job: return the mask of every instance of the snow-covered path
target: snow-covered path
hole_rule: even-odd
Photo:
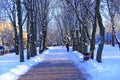
[[[24,74],[33,66],[39,64],[37,63],[41,63],[46,60],[50,60],[48,61],[52,60],[56,61],[61,60],[71,60],[72,63],[72,56],[73,58],[72,54],[72,50],[70,48],[70,52],[67,52],[65,47],[63,46],[60,47],[50,47],[49,50],[46,51],[39,55],[38,53],[38,55],[34,57],[29,60],[26,60],[26,54],[25,55],[25,62],[19,62],[19,56],[16,56],[15,53],[11,53],[3,56],[0,56],[0,67],[1,65],[0,70],[0,80],[17,80],[20,76]],[[26,51],[24,52],[26,53]]]
[[[65,46],[54,47],[50,47],[49,50],[43,52],[43,54],[38,54],[38,55],[34,57],[29,60],[26,60],[26,50],[25,53],[25,62],[20,63],[19,60],[19,56],[16,56],[15,53],[11,53],[3,56],[0,56],[0,80],[17,80],[19,77],[20,76],[25,73],[33,66],[39,64],[37,63],[42,63],[45,59],[52,60],[53,57],[54,59],[55,60],[72,60],[75,64],[78,68],[79,67],[82,72],[82,73],[86,73],[90,74],[91,78],[87,80],[120,80],[120,51],[118,47],[119,46],[112,47],[109,45],[105,45],[103,52],[102,59],[102,63],[98,63],[94,58],[94,60],[90,60],[83,63],[83,56],[79,53],[75,51],[73,52],[70,48],[70,52],[66,52],[66,50]],[[49,52],[53,52],[54,54],[54,55],[51,53]],[[67,56],[69,58],[67,59],[66,58]],[[57,58],[55,57],[57,54]],[[96,54],[96,49],[95,52]],[[65,55],[62,55],[63,54]]]
[[[18,80],[88,80],[89,77],[90,79],[90,75],[86,73],[83,73],[83,69],[86,70],[83,68],[81,68],[81,70],[76,66],[75,65],[71,59],[70,56],[72,55],[71,52],[66,52],[66,51],[65,47],[64,49],[59,47],[60,48],[50,48],[48,54],[42,58],[43,60],[42,62],[33,67],[25,74],[21,76]]]

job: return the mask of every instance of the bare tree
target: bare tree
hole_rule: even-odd
[[[76,35],[77,41],[77,45],[83,47],[83,48],[82,50],[79,46],[79,52],[80,50],[83,54],[87,52],[87,49],[84,48],[86,47],[85,43],[87,43],[87,37],[90,41],[90,37],[88,31],[88,26],[87,28],[88,23],[87,19],[89,19],[85,16],[89,16],[87,14],[89,13],[88,8],[88,6],[86,6],[86,3],[89,3],[87,1],[83,1],[79,0],[76,1],[72,0],[66,0],[67,4],[69,5],[69,9],[74,12],[74,13],[76,17],[75,19],[78,20],[74,23],[78,25],[74,25],[78,27],[75,28],[78,28],[78,32],[76,31],[77,32]],[[84,15],[83,13],[84,11]],[[90,14],[91,16],[91,13]],[[79,34],[81,35],[78,35]]]
[[[106,0],[109,14],[111,23],[112,31],[112,46],[115,46],[115,38],[117,42],[120,47],[120,43],[117,37],[115,29],[115,17],[119,12],[120,14],[119,8],[120,10],[119,4],[120,6],[120,1],[118,0]]]
[[[18,21],[19,29],[19,37],[20,51],[20,62],[24,62],[24,56],[23,49],[24,51],[23,47],[24,49],[23,44],[23,35],[22,22],[22,10],[21,12],[22,9],[21,4],[21,0],[17,0],[16,2],[17,10]]]
[[[28,14],[27,19],[27,59],[30,59],[31,56],[30,53],[31,55],[30,50],[30,13],[31,15],[30,11],[31,9],[30,4],[30,0],[24,0],[24,5],[26,10]]]
[[[50,4],[50,0],[39,0],[41,1],[38,0],[39,4],[38,5],[38,15],[39,19],[38,17],[39,21],[39,29],[40,43],[40,48],[39,46],[40,51],[39,49],[40,53],[45,50],[47,46],[46,47],[46,42],[47,38],[46,40],[47,36],[47,29],[49,21],[49,10]]]
[[[14,0],[2,0],[2,7],[3,7],[5,11],[3,12],[6,12],[11,22],[14,29],[14,39],[15,43],[14,47],[15,49],[16,55],[19,55],[19,48],[18,50],[19,46],[19,42],[18,35],[17,27],[16,18],[17,18],[16,14],[17,14],[15,2]]]
[[[102,0],[96,0],[96,16],[98,21],[100,32],[100,39],[101,39],[98,47],[96,60],[99,62],[101,62],[102,53],[104,45],[104,36],[105,32],[104,27],[102,22],[102,18],[100,12],[100,1]]]

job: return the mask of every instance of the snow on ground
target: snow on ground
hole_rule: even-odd
[[[15,80],[21,75],[28,71],[32,66],[37,64],[38,63],[42,61],[42,57],[46,56],[44,55],[48,53],[48,51],[45,51],[43,54],[36,56],[30,59],[31,60],[25,60],[25,62],[19,62],[19,58],[21,57],[15,55],[15,53],[11,53],[3,56],[0,56],[0,80]],[[25,59],[26,59],[26,55],[25,54]],[[25,52],[26,54],[26,51]]]
[[[86,71],[87,72],[92,76],[93,80],[120,80],[120,69],[119,71],[120,67],[120,51],[118,47],[119,46],[112,47],[109,45],[105,45],[104,50],[102,56],[102,63],[99,63],[95,60],[90,60],[85,62],[81,64],[78,62],[77,63],[77,59],[79,59],[80,62],[82,62],[82,58],[81,57],[83,55],[76,53],[78,52],[74,52],[75,54],[73,55],[77,56],[75,57],[73,59],[76,64],[79,68],[84,67],[85,67]],[[95,53],[97,52],[97,48],[96,47]],[[76,57],[79,57],[80,58],[77,58],[76,60]],[[96,54],[95,55],[96,57]]]
[[[109,45],[105,45],[103,53],[102,62],[103,63],[99,63],[95,61],[97,60],[91,60],[84,62],[83,61],[83,56],[79,53],[75,51],[73,53],[71,48],[69,53],[68,51],[69,54],[67,54],[70,59],[74,61],[77,66],[81,69],[82,69],[82,72],[87,73],[89,73],[91,76],[90,80],[120,80],[120,73],[119,75],[120,71],[119,69],[120,65],[120,51],[118,47],[119,46],[112,47]],[[25,62],[19,62],[19,56],[16,56],[15,53],[11,53],[3,56],[0,56],[0,80],[16,80],[18,77],[26,72],[33,66],[40,62],[42,62],[44,57],[49,57],[51,55],[50,52],[51,50],[58,53],[59,52],[61,54],[66,54],[66,50],[65,47],[61,46],[59,47],[50,47],[49,50],[46,51],[42,54],[38,55],[34,57],[29,60],[26,60],[25,58]],[[98,50],[95,50],[95,54],[96,52]],[[25,54],[25,57],[26,59],[26,55]],[[63,56],[58,56],[61,57]],[[26,53],[26,51],[24,52]]]

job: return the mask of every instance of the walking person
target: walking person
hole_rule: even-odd
[[[66,44],[67,52],[69,52],[69,43],[67,42]]]

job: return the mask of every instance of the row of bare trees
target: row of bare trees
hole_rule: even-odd
[[[92,52],[91,57],[93,60],[94,58],[94,52],[95,48],[96,34],[99,27],[99,31],[100,39],[97,52],[96,59],[99,62],[101,62],[102,53],[105,41],[104,37],[105,33],[105,28],[103,24],[104,24],[102,19],[109,19],[110,23],[111,21],[112,36],[112,45],[114,46],[115,39],[116,39],[119,46],[120,46],[120,43],[117,37],[116,33],[114,29],[115,29],[114,18],[115,20],[115,15],[118,15],[119,13],[119,0],[100,0],[63,0],[56,6],[59,7],[59,10],[57,15],[54,15],[57,23],[58,24],[58,28],[62,38],[61,39],[64,43],[66,38],[69,36],[71,39],[71,43],[73,47],[73,50],[77,50],[83,53],[83,54],[87,53],[87,46],[89,43],[90,47],[90,52]]]
[[[40,53],[46,49],[46,40],[47,28],[49,20],[48,14],[49,16],[49,11],[50,1],[48,0],[24,0],[24,2],[23,3],[27,12],[26,15],[27,13],[27,40],[28,38],[27,43],[28,41],[27,46],[27,59],[31,58],[29,57],[35,57],[33,56],[37,55],[36,47],[39,46],[39,53]],[[22,56],[21,58],[23,58]]]
[[[120,14],[120,10],[118,9],[120,9],[119,4],[120,6],[120,1],[119,3],[120,0],[113,0],[115,1],[111,0],[106,0],[106,2],[108,10],[109,18],[111,23],[112,33],[112,46],[115,46],[115,38],[118,44],[120,49],[120,42],[117,37],[115,29],[115,17],[119,15]]]
[[[18,56],[20,53],[20,62],[24,62],[23,34],[24,26],[26,26],[27,36],[27,59],[30,59],[30,57],[35,57],[33,56],[37,55],[36,47],[39,46],[39,53],[43,52],[46,48],[46,40],[50,40],[48,39],[47,38],[47,33],[48,25],[51,19],[50,17],[53,16],[52,22],[53,20],[54,24],[58,26],[58,33],[60,34],[59,39],[59,43],[60,41],[62,45],[66,43],[66,41],[70,41],[71,45],[73,46],[73,50],[77,50],[84,54],[87,53],[87,49],[88,43],[90,46],[91,58],[94,59],[94,55],[96,36],[97,28],[99,28],[100,41],[99,42],[96,59],[99,62],[101,62],[102,53],[104,45],[104,41],[105,29],[103,23],[103,19],[109,19],[109,20],[111,24],[112,34],[112,43],[113,47],[115,38],[120,47],[120,43],[117,37],[115,29],[115,17],[120,14],[119,13],[119,8],[120,1],[118,0],[1,0],[1,5],[4,9],[5,14],[7,14],[14,28],[14,33],[15,51]],[[48,31],[51,32],[53,31]]]
[[[40,53],[46,49],[46,40],[47,28],[49,20],[49,16],[48,16],[49,14],[50,0],[2,0],[0,3],[1,3],[1,7],[4,8],[4,13],[7,14],[7,18],[8,16],[14,28],[14,38],[15,46],[14,44],[16,55],[20,55],[20,62],[23,62],[24,60],[24,54],[23,37],[23,31],[26,31],[27,33],[27,59],[30,59],[30,57],[35,57],[33,56],[37,55],[37,51],[36,50],[37,46],[39,46],[39,53]]]
[[[66,35],[70,36],[71,37],[71,41],[73,46],[73,50],[77,50],[83,53],[83,54],[87,53],[87,45],[89,42],[90,46],[90,50],[92,53],[91,57],[93,60],[94,56],[95,42],[95,35],[97,26],[97,22],[98,24],[100,29],[100,33],[101,39],[98,49],[97,56],[97,61],[100,62],[101,62],[101,56],[104,44],[104,31],[105,33],[104,29],[101,16],[100,11],[100,0],[96,0],[96,2],[92,0],[74,0],[76,1],[72,0],[64,0],[66,1],[62,1],[60,5],[59,5],[61,9],[61,19],[59,18],[60,19],[59,21],[56,16],[56,19],[59,25],[59,28],[61,28],[61,25],[65,27],[64,28],[65,32],[62,32],[61,30],[61,35],[63,34],[67,34],[65,35],[64,35],[63,40],[64,42],[64,37],[68,37]],[[62,24],[59,23],[61,22]]]

